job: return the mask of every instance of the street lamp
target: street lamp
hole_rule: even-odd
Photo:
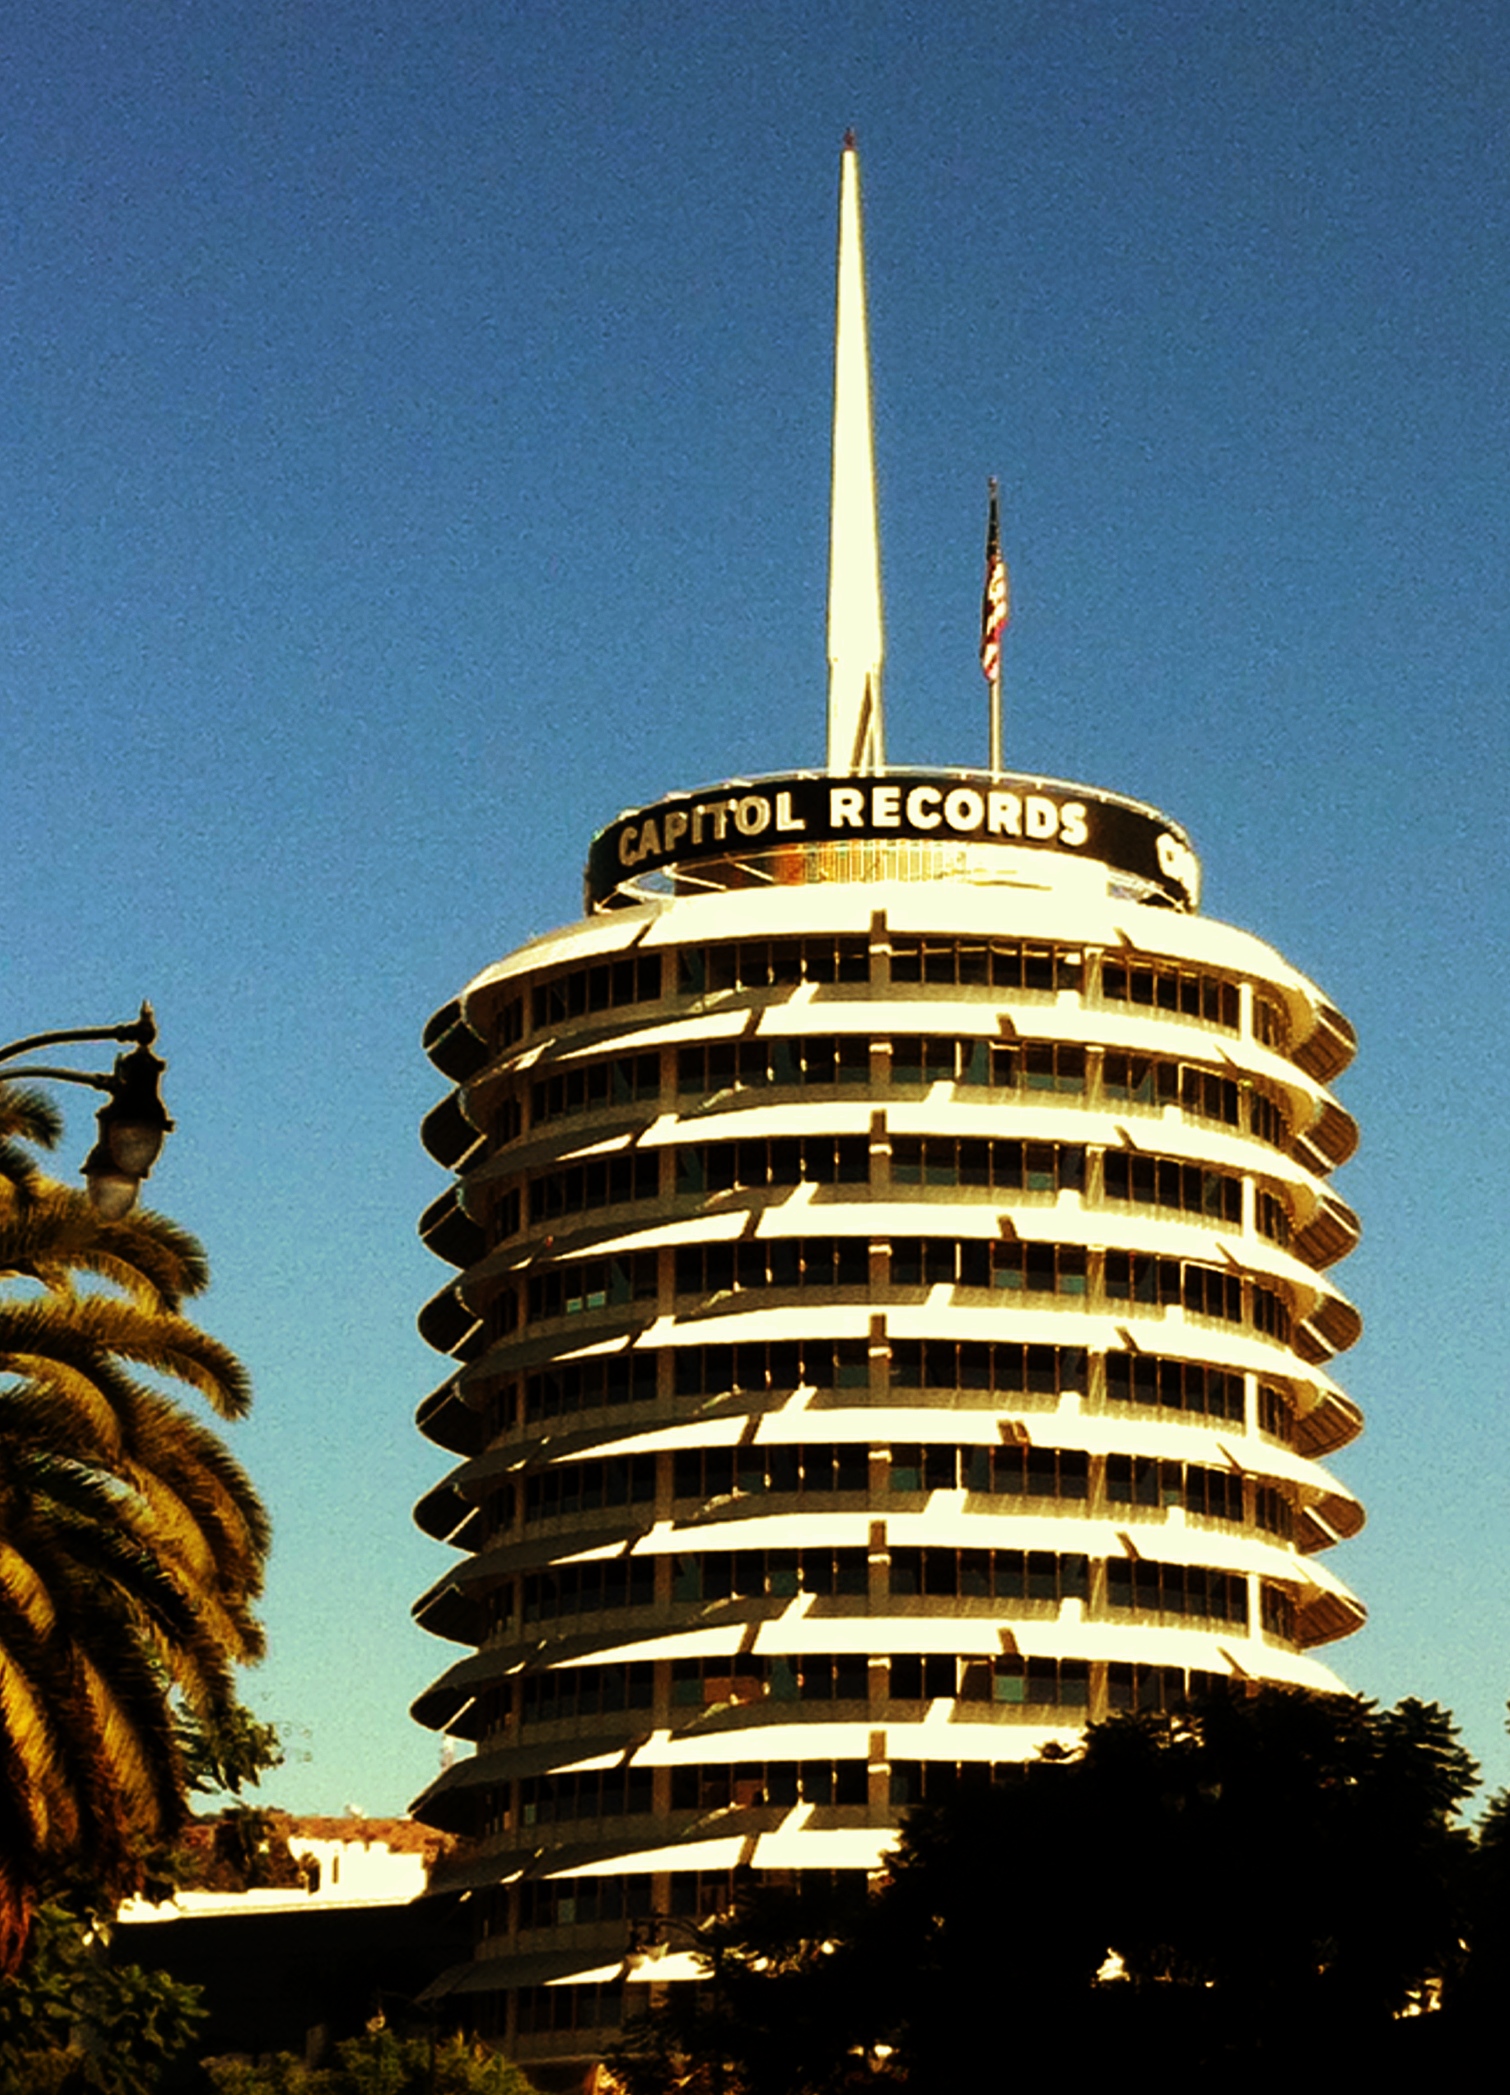
[[[134,1206],[141,1182],[148,1177],[174,1124],[161,1099],[160,1082],[167,1063],[151,1051],[158,1030],[150,1003],[144,1002],[137,1020],[122,1026],[45,1032],[19,1039],[0,1048],[0,1080],[26,1076],[81,1084],[109,1094],[98,1113],[96,1141],[82,1168],[91,1205],[107,1222],[124,1218]],[[134,1042],[131,1052],[118,1055],[109,1074],[38,1065],[7,1067],[15,1058],[48,1046],[93,1041]]]

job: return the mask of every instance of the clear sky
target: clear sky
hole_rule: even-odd
[[[272,1792],[297,1810],[401,1809],[439,1765],[406,1705],[452,1654],[407,1621],[446,1554],[410,1528],[409,1506],[447,1462],[412,1431],[413,1408],[443,1374],[412,1320],[446,1272],[415,1241],[415,1218],[444,1185],[415,1128],[443,1087],[417,1047],[427,1014],[520,938],[574,917],[587,838],[624,806],[723,776],[821,762],[834,212],[841,133],[857,126],[864,167],[894,762],[982,762],[985,700],[975,661],[985,478],[999,474],[1015,604],[1007,657],[1009,763],[1151,799],[1187,825],[1206,861],[1208,909],[1270,938],[1354,1017],[1363,1052],[1341,1089],[1365,1136],[1340,1185],[1367,1229],[1342,1277],[1368,1324],[1342,1371],[1370,1426],[1337,1467],[1371,1509],[1366,1534],[1331,1559],[1372,1608],[1370,1628],[1331,1656],[1354,1686],[1445,1701],[1496,1782],[1510,1781],[1506,1393],[1506,691],[1510,675],[1510,14],[1499,0],[851,0],[305,0],[20,1],[0,38],[0,817],[11,869],[0,1032],[109,1021],[156,1001],[178,1125],[151,1192],[207,1242],[218,1276],[204,1316],[255,1371],[256,1417],[231,1435],[275,1515],[268,1658],[247,1696],[286,1729],[292,1760]],[[75,1095],[64,1162],[83,1157],[90,1105]]]

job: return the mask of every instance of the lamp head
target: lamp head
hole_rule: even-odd
[[[160,1083],[166,1064],[143,1039],[131,1052],[117,1057],[109,1082],[109,1097],[97,1114],[97,1142],[82,1167],[92,1205],[105,1220],[122,1219],[134,1206],[139,1187],[158,1159],[167,1133],[175,1126],[160,1097]]]

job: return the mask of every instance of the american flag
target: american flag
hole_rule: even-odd
[[[993,479],[990,484],[990,500],[981,624],[980,657],[982,671],[988,681],[995,682],[1000,673],[1001,637],[1009,621],[1010,605],[1008,576],[1000,545],[997,482]]]

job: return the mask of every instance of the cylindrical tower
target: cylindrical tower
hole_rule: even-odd
[[[690,1975],[684,1925],[728,1901],[741,1873],[872,1870],[907,1807],[999,1771],[1111,1711],[1162,1707],[1225,1683],[1338,1684],[1312,1653],[1363,1620],[1322,1553],[1361,1525],[1361,1508],[1318,1462],[1359,1431],[1359,1414],[1328,1373],[1360,1322],[1327,1274],[1358,1228],[1327,1182],[1356,1133],[1325,1087],[1351,1059],[1352,1030],[1315,987],[1258,939],[1198,914],[1199,867],[1185,834],[1156,811],[1093,790],[1031,779],[899,772],[743,782],[623,816],[593,843],[586,919],[498,962],[431,1021],[427,1049],[456,1087],[426,1120],[426,1145],[457,1179],[423,1219],[424,1240],[460,1271],[425,1308],[422,1331],[455,1365],[419,1414],[423,1431],[462,1460],[418,1508],[421,1525],[461,1553],[418,1606],[421,1623],[467,1649],[416,1705],[420,1720],[474,1744],[415,1808],[478,1843],[452,1880],[473,1889],[484,1929],[461,1989],[531,2071],[597,2054],[633,1986]]]

